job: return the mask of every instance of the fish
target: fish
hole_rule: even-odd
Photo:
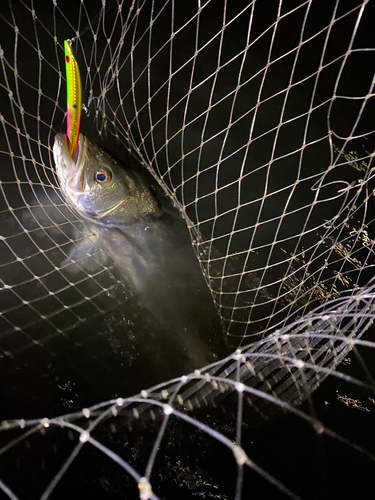
[[[180,375],[209,364],[228,353],[220,319],[192,246],[186,224],[179,211],[168,203],[148,178],[141,172],[119,163],[81,133],[79,137],[75,159],[70,155],[68,142],[65,134],[56,134],[53,149],[56,172],[62,192],[68,204],[83,218],[91,233],[89,243],[82,243],[81,250],[74,248],[72,260],[77,258],[77,252],[93,254],[92,246],[102,249],[104,254],[113,262],[128,290],[136,302],[139,314],[149,326],[150,336],[145,335],[143,342],[153,341],[155,358],[166,364],[165,356],[161,352],[166,353],[175,373],[169,373],[162,376]],[[89,253],[86,246],[91,244]]]

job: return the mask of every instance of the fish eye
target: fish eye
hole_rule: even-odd
[[[103,169],[99,169],[95,174],[95,180],[99,183],[101,184],[108,183],[112,178],[111,172]]]

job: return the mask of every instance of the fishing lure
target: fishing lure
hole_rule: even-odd
[[[69,40],[64,40],[65,61],[67,85],[67,135],[70,155],[73,157],[77,145],[79,134],[81,116],[82,102],[82,93],[81,82],[78,64],[76,58],[74,57],[71,44]]]

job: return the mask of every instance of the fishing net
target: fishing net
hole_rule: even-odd
[[[373,276],[375,235],[373,229],[375,43],[372,24],[375,14],[374,1],[211,1],[58,1],[16,0],[3,4],[0,15],[0,154],[0,269],[1,379],[0,486],[2,498],[127,498],[267,498],[343,498],[359,496],[370,487],[374,462],[373,325],[375,295]],[[97,249],[73,260],[74,249],[90,238],[90,229],[63,197],[55,171],[52,149],[55,134],[66,130],[66,88],[63,41],[70,38],[80,68],[83,90],[82,132],[117,158],[131,160],[150,173],[185,219],[193,248],[222,325],[222,335],[231,354],[193,372],[157,380],[150,375],[156,364],[168,366],[169,358],[153,360],[153,325],[144,323],[137,313],[128,314],[130,301],[115,265],[102,257]],[[149,332],[151,347],[137,344],[140,330]]]

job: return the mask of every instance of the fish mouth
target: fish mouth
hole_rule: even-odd
[[[73,157],[70,154],[66,134],[58,133],[55,137],[53,148],[53,154],[57,173],[62,189],[75,192],[83,192],[85,184],[85,164],[84,160],[86,155],[87,144],[84,136],[80,133],[75,153]]]

